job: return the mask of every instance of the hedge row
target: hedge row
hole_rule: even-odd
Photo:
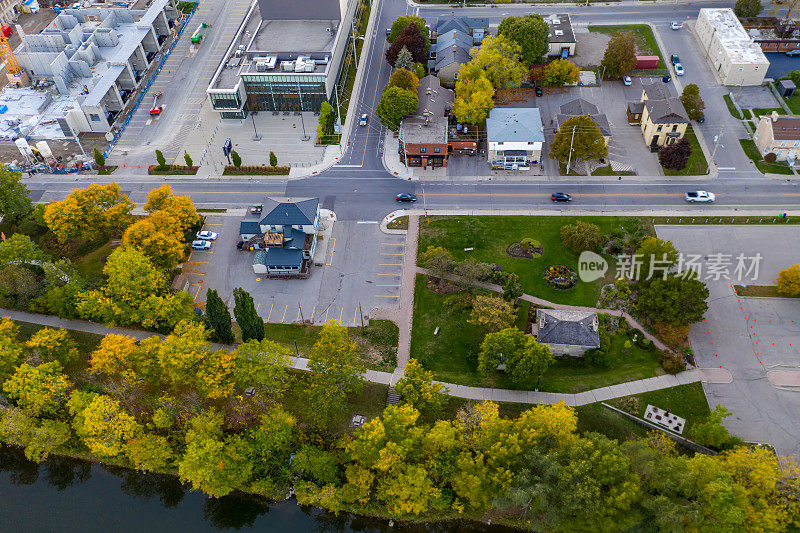
[[[158,165],[152,165],[148,167],[148,175],[196,175],[200,166],[195,166],[189,167],[181,165],[166,165],[166,168],[163,168]]]
[[[288,175],[290,171],[290,166],[268,166],[264,165],[244,166],[237,167],[232,165],[226,165],[222,175]]]

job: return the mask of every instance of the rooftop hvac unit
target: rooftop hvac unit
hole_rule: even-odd
[[[293,61],[282,61],[281,64],[281,69],[284,71],[289,72],[294,71],[295,67],[295,62]]]
[[[258,72],[265,72],[269,70],[269,64],[265,61],[257,61],[255,64],[257,73]]]
[[[314,72],[315,68],[315,60],[309,60],[305,62],[305,72]]]

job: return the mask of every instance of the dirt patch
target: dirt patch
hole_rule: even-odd
[[[440,281],[429,278],[426,284],[429,290],[434,293],[440,295],[466,292],[467,289],[455,283],[448,281]]]
[[[608,34],[597,32],[589,32],[581,33],[575,32],[576,44],[576,54],[570,59],[581,67],[586,67],[599,66],[604,54],[611,36]]]
[[[519,242],[515,242],[507,247],[506,252],[509,256],[513,257],[531,259],[539,257],[543,254],[543,246],[535,247],[525,247]]]

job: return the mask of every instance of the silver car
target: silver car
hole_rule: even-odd
[[[212,246],[212,245],[211,241],[203,240],[194,240],[191,245],[192,249],[197,250],[209,250]]]

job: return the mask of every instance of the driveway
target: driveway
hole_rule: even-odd
[[[747,441],[766,442],[775,446],[778,454],[800,458],[800,388],[784,387],[777,382],[782,371],[796,371],[800,366],[800,301],[794,299],[737,297],[731,285],[737,281],[705,279],[710,292],[705,320],[691,327],[690,340],[698,365],[707,368],[723,367],[732,373],[733,381],[728,384],[703,384],[710,406],[725,405],[733,414],[724,421],[729,430]],[[797,262],[796,251],[800,245],[800,234],[795,226],[707,226],[703,227],[657,226],[658,237],[672,241],[681,253],[708,255],[719,253],[730,254],[735,258],[740,252],[749,257],[759,253],[763,256],[756,280],[743,283],[771,284],[780,270]]]
[[[386,235],[381,233],[377,224],[354,221],[338,221],[334,226],[332,238],[322,265],[313,266],[309,279],[271,280],[265,276],[254,274],[252,268],[253,253],[236,250],[240,217],[234,216],[211,215],[207,217],[204,229],[220,233],[210,252],[193,251],[185,267],[190,283],[189,290],[199,307],[203,307],[207,288],[216,289],[232,311],[234,303],[232,293],[234,287],[242,287],[252,295],[260,316],[267,322],[292,323],[311,322],[318,325],[332,319],[340,320],[346,327],[360,324],[362,311],[366,321],[371,309],[377,307],[398,307],[402,274],[402,259],[405,249],[405,235]]]

